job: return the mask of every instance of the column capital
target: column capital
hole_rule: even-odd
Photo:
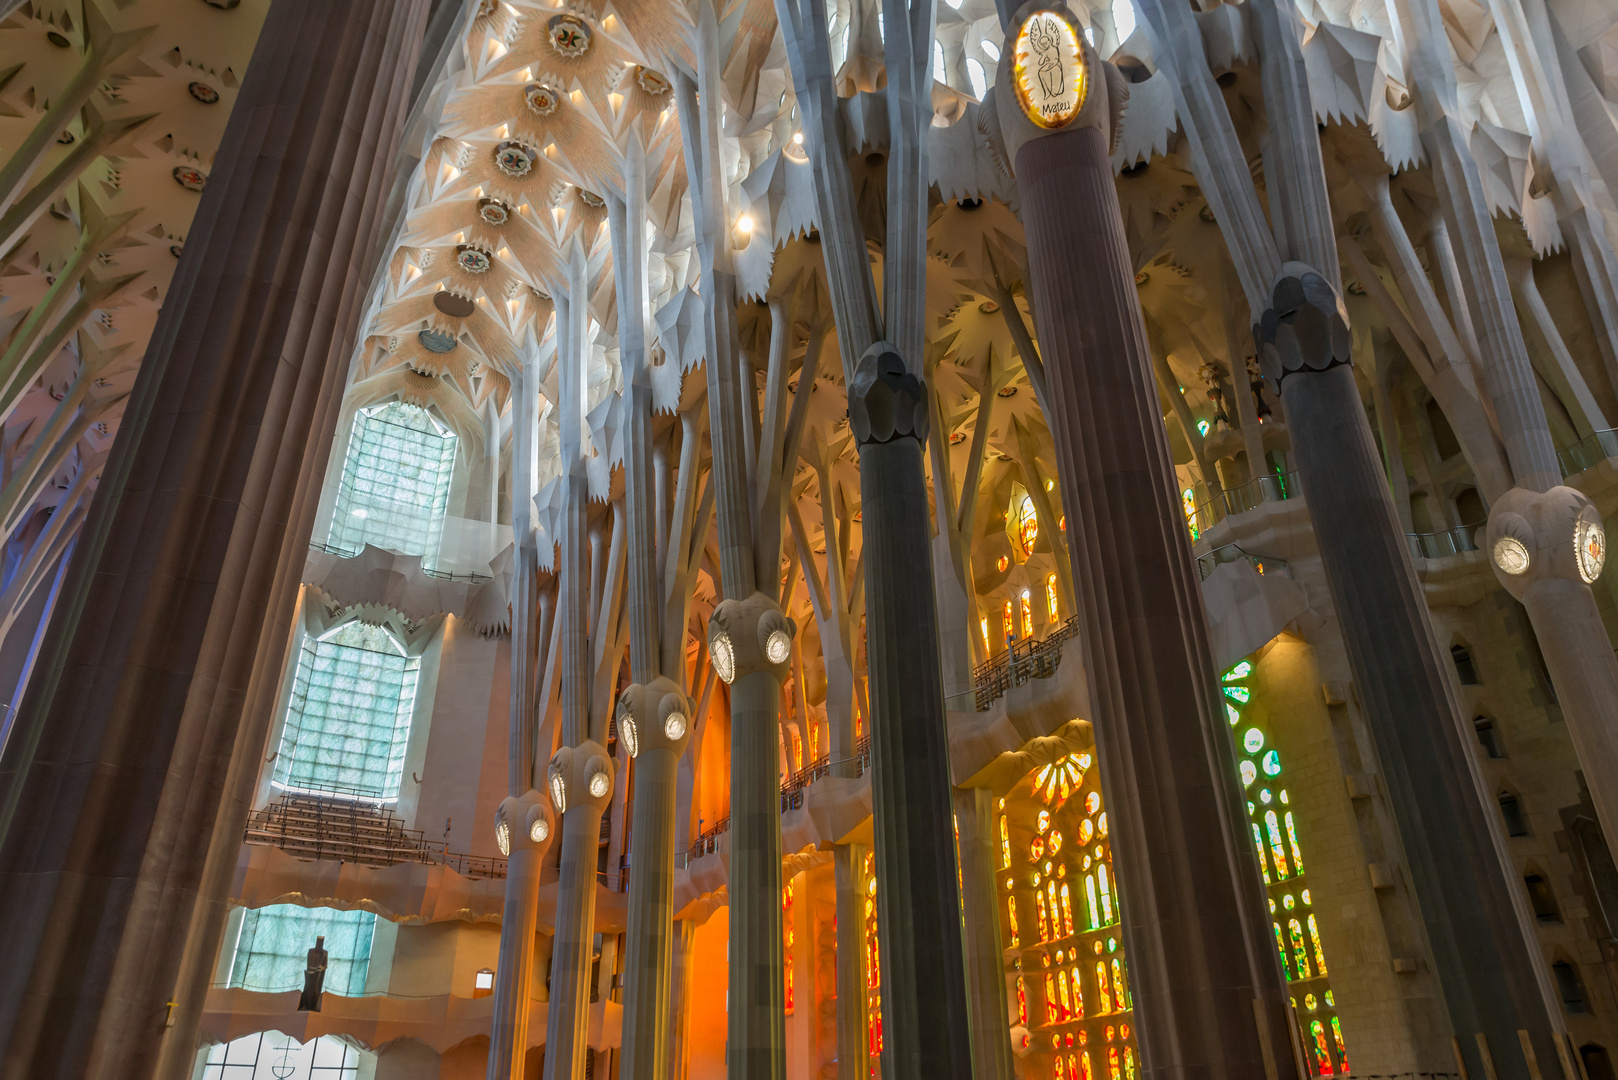
[[[659,749],[670,749],[677,758],[683,751],[688,740],[696,703],[671,679],[661,675],[645,684],[630,684],[620,695],[616,713],[619,735],[632,759],[645,751]]]
[[[795,622],[783,614],[775,600],[761,592],[755,592],[750,597],[722,601],[715,609],[709,623],[708,636],[710,651],[717,673],[727,685],[756,672],[768,671],[780,678],[785,678],[791,653],[791,642],[797,631]]]
[[[600,810],[610,801],[613,781],[613,763],[604,747],[592,740],[586,740],[573,747],[563,746],[553,755],[548,768],[548,783],[551,802],[558,814],[564,814],[572,807],[589,807]]]
[[[1591,584],[1600,576],[1606,559],[1606,539],[1601,515],[1589,498],[1571,487],[1558,486],[1542,493],[1515,487],[1499,499],[1491,509],[1484,544],[1497,580],[1518,601],[1534,584],[1551,578]]]
[[[877,341],[868,347],[857,363],[848,390],[848,400],[850,423],[859,445],[890,442],[902,437],[912,437],[924,443],[928,432],[927,388],[923,381],[911,373],[894,346],[885,341]]]
[[[1272,284],[1272,305],[1254,322],[1253,335],[1263,373],[1279,395],[1284,378],[1299,371],[1322,372],[1332,367],[1352,365],[1352,337],[1340,298],[1324,276],[1301,261],[1282,264]]]
[[[547,799],[537,790],[532,789],[519,796],[509,796],[501,802],[497,810],[495,827],[498,844],[502,854],[508,857],[517,852],[532,850],[542,856],[549,847],[554,831],[553,813]]]

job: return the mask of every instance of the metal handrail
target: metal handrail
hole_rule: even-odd
[[[1485,521],[1429,533],[1408,533],[1406,538],[1412,557],[1420,559],[1437,559],[1478,550],[1474,537],[1475,533],[1484,527]]]
[[[379,867],[408,863],[444,865],[469,878],[505,878],[508,860],[449,851],[446,842],[426,840],[423,831],[404,827],[391,807],[332,796],[289,791],[274,802],[250,814],[243,838],[245,844],[276,847],[299,858],[329,859]]]
[[[870,765],[871,737],[867,735],[857,740],[854,753],[851,757],[833,760],[826,754],[784,779],[780,789],[780,813],[801,809],[804,801],[803,789],[814,781],[830,774],[832,766],[850,761],[857,762],[856,777],[864,774]],[[718,837],[729,830],[731,818],[727,815],[699,834],[697,839],[687,851],[677,856],[676,867],[688,867],[691,860],[713,853],[717,850]]]
[[[1197,562],[1200,580],[1206,581],[1221,562],[1233,562],[1240,558],[1245,558],[1261,576],[1274,574],[1284,577],[1290,577],[1290,571],[1286,561],[1274,557],[1258,555],[1247,551],[1238,544],[1233,543],[1224,545],[1198,557]]]
[[[1557,451],[1558,463],[1564,477],[1583,471],[1610,458],[1618,458],[1618,428],[1597,431],[1573,444]]]
[[[1227,517],[1251,510],[1266,502],[1279,502],[1299,497],[1301,493],[1298,472],[1292,472],[1261,475],[1239,486],[1227,489],[1200,504],[1196,509],[1198,531],[1204,531]]]
[[[1074,616],[1055,627],[1042,640],[1028,638],[1010,643],[1007,651],[975,669],[973,673],[976,711],[986,711],[992,707],[992,703],[1009,689],[1033,679],[1053,676],[1059,665],[1063,642],[1078,635],[1079,629],[1078,617]]]

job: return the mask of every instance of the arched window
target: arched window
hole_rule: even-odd
[[[985,96],[987,89],[986,73],[983,64],[975,58],[968,57],[966,61],[966,69],[974,97],[981,101]]]
[[[1481,683],[1474,666],[1468,646],[1461,644],[1456,644],[1450,649],[1452,658],[1462,685],[1477,685]]]
[[[423,557],[428,566],[435,562],[450,491],[457,441],[456,436],[428,410],[396,401],[359,410],[355,415],[328,541],[330,547],[356,554],[366,543]]]
[[[1529,896],[1532,909],[1540,922],[1561,922],[1554,894],[1546,880],[1538,873],[1531,872],[1525,875],[1524,880]]]
[[[304,637],[272,778],[279,787],[387,800],[397,798],[420,670],[420,657],[408,655],[404,645],[386,629],[354,621],[317,636]]]
[[[1473,721],[1475,730],[1480,743],[1489,757],[1495,759],[1506,757],[1500,737],[1499,732],[1490,718],[1479,715]]]
[[[1552,964],[1553,972],[1565,1009],[1569,1013],[1588,1013],[1586,997],[1576,968],[1569,962],[1562,960]]]
[[[1528,835],[1529,831],[1518,797],[1514,794],[1509,792],[1500,792],[1498,799],[1508,834],[1515,837]]]

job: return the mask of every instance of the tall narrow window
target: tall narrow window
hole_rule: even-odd
[[[1496,759],[1506,757],[1505,752],[1497,729],[1491,719],[1481,715],[1474,718],[1474,728],[1480,743],[1489,757]]]
[[[1566,961],[1558,961],[1553,964],[1553,972],[1566,1011],[1570,1013],[1584,1013],[1588,1011],[1582,983],[1574,966]]]
[[[1057,577],[1054,573],[1048,576],[1046,583],[1046,595],[1049,621],[1056,622],[1059,616],[1059,606],[1057,592]]]
[[[419,674],[420,658],[408,656],[402,644],[386,629],[352,621],[321,636],[304,638],[273,775],[274,782],[281,787],[387,800],[397,798]]]
[[[982,63],[975,58],[968,57],[966,61],[966,68],[974,97],[981,101],[985,95],[987,90],[986,72]]]
[[[1526,836],[1529,832],[1519,799],[1515,794],[1508,792],[1503,792],[1497,797],[1500,806],[1508,835],[1513,836]]]
[[[1538,873],[1528,873],[1524,879],[1532,908],[1539,922],[1561,922],[1554,895],[1547,881]]]
[[[456,436],[427,410],[395,401],[356,412],[328,542],[331,547],[356,554],[366,543],[423,557],[430,566],[436,559],[450,489],[457,443]]]
[[[1476,685],[1481,683],[1470,655],[1469,647],[1458,644],[1451,647],[1452,660],[1455,666],[1462,685]]]
[[[315,947],[317,937],[323,937],[328,960],[324,991],[343,996],[357,996],[364,993],[376,916],[364,910],[344,911],[287,904],[246,910],[235,946],[229,985],[258,992],[283,992],[303,988],[308,949]]]

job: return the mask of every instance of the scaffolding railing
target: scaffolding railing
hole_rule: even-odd
[[[1063,642],[1079,633],[1078,617],[1074,616],[1052,628],[1043,639],[1028,638],[1011,642],[1006,652],[977,667],[973,673],[976,711],[987,711],[995,700],[1013,686],[1021,685],[1033,679],[1047,678],[1055,674],[1060,662]]]
[[[331,860],[380,868],[404,863],[441,864],[468,878],[505,878],[508,867],[505,858],[476,856],[450,851],[444,842],[426,840],[423,831],[404,827],[392,807],[379,802],[287,790],[265,807],[251,813],[243,836],[246,844],[276,847],[301,860]]]

